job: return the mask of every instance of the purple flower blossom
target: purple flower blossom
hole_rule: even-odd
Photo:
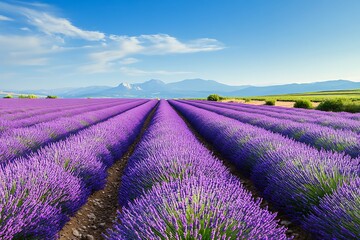
[[[324,150],[320,151],[304,144],[260,128],[231,119],[209,111],[176,101],[170,101],[190,122],[195,129],[220,152],[236,165],[245,175],[250,176],[265,198],[278,208],[290,216],[294,220],[303,223],[305,218],[320,204],[324,196],[330,196],[347,183],[359,177],[359,159],[353,159],[349,156]],[[327,227],[341,229],[345,227],[341,221],[335,222]],[[343,198],[351,202],[351,198],[344,194]],[[333,202],[333,208],[342,204]],[[325,219],[322,227],[326,228]],[[315,229],[307,228],[312,231]]]
[[[118,221],[114,226],[112,230],[108,230],[107,239],[237,239],[241,238],[256,239],[286,239],[285,228],[277,226],[275,215],[260,207],[260,200],[254,200],[249,192],[245,191],[239,181],[231,176],[229,172],[196,138],[181,119],[166,101],[161,101],[150,126],[130,159],[122,179],[122,185],[120,189],[119,198],[121,204],[126,206],[118,216]]]

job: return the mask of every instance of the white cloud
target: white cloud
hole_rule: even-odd
[[[121,67],[120,70],[123,74],[131,76],[145,76],[164,75],[176,75],[189,74],[193,72],[175,71],[168,71],[164,70],[148,71],[142,70],[137,68]]]
[[[51,14],[40,9],[31,8],[18,5],[14,5],[0,2],[0,10],[8,12],[17,15],[21,15],[27,18],[27,23],[36,27],[41,31],[49,35],[55,35],[67,37],[76,38],[82,39],[90,41],[97,41],[105,39],[105,34],[97,31],[89,31],[83,30],[75,26],[67,19],[54,16]],[[31,5],[38,7],[43,7],[43,5]]]
[[[29,23],[37,27],[41,31],[49,35],[58,35],[56,34],[62,35],[68,37],[84,39],[90,41],[97,41],[101,40],[105,38],[105,34],[97,31],[86,31],[79,28],[73,25],[69,20],[52,16],[46,13],[41,13],[32,11],[26,14],[29,20]]]
[[[0,21],[15,21],[13,19],[3,15],[0,15]]]
[[[120,48],[123,52],[127,52],[128,47],[130,47],[137,50],[143,54],[154,55],[170,54],[172,53],[176,54],[183,53],[193,53],[200,52],[215,51],[220,50],[224,48],[223,44],[215,39],[205,38],[197,39],[186,42],[182,42],[174,37],[166,34],[152,34],[154,35],[127,36],[120,36],[112,35],[108,38],[120,44]]]
[[[152,35],[142,35],[137,37],[144,47],[145,46],[147,49],[147,54],[154,54],[158,55],[158,54],[181,53],[188,53],[203,52],[220,50],[224,48],[222,44],[218,41],[214,39],[204,38],[192,40],[188,42],[182,42],[175,38],[166,34],[156,34]]]
[[[82,70],[87,69],[85,70],[93,69],[92,71],[100,72],[113,71],[112,67],[117,65],[115,63],[125,64],[121,61],[128,62],[124,59],[133,59],[128,56],[137,55],[155,55],[178,54],[215,51],[220,50],[224,48],[223,44],[216,40],[207,38],[197,39],[186,42],[182,42],[174,37],[164,34],[156,34],[152,35],[128,36],[122,36],[110,35],[109,39],[113,41],[101,47],[105,50],[98,52],[90,53],[89,57],[93,62],[88,66],[82,67]]]
[[[25,31],[32,31],[27,27],[24,27],[20,28],[20,30]]]
[[[186,74],[190,72],[175,72],[162,70],[154,71],[145,71],[140,69],[124,67],[124,65],[134,64],[140,61],[137,56],[142,55],[150,56],[174,54],[185,54],[203,52],[217,51],[224,48],[223,44],[215,39],[203,38],[186,41],[182,41],[172,36],[165,34],[159,34],[132,36],[126,36],[110,35],[107,37],[104,33],[97,31],[90,31],[84,30],[76,26],[68,19],[56,16],[53,12],[51,6],[44,4],[34,4],[23,2],[13,1],[11,4],[0,1],[0,13],[13,17],[24,26],[20,28],[23,32],[18,35],[7,35],[0,32],[0,56],[1,54],[0,64],[11,65],[19,65],[38,66],[47,64],[51,67],[52,54],[67,51],[78,51],[74,54],[76,61],[73,66],[83,73],[121,72],[128,75],[135,76],[160,75]],[[76,41],[67,41],[67,38],[80,39],[91,41],[86,43],[86,45],[78,46]],[[8,21],[13,19],[0,14],[0,20]],[[56,59],[57,63],[64,61],[68,64],[67,60],[64,60],[60,57]],[[76,46],[72,46],[73,42]]]
[[[29,36],[9,35],[0,35],[0,52],[21,51],[37,52],[42,51],[48,47],[45,47],[52,43],[47,39],[40,36]]]
[[[48,64],[47,63],[49,59],[43,55],[45,55],[57,51],[56,49],[53,49],[53,41],[44,37],[38,36],[29,36],[7,35],[0,35],[0,54],[3,57],[0,59],[0,63],[6,65],[29,65],[36,66]]]
[[[123,65],[127,65],[132,64],[139,62],[139,60],[135,58],[126,58],[119,61],[119,63]]]

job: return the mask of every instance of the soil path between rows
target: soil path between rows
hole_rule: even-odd
[[[155,112],[159,104],[157,104],[148,115],[140,133],[134,142],[129,148],[122,158],[117,160],[108,170],[108,175],[106,184],[104,189],[94,192],[88,199],[87,203],[80,208],[72,218],[70,219],[59,233],[59,240],[77,240],[81,239],[94,240],[104,239],[105,238],[101,235],[105,233],[106,229],[112,227],[113,221],[116,219],[117,211],[121,209],[118,203],[118,193],[121,182],[122,174],[129,159],[150,123]]]
[[[228,160],[224,157],[223,157],[221,153],[217,151],[215,147],[204,139],[192,126],[188,120],[175,108],[173,108],[182,119],[186,123],[188,127],[201,143],[215,155],[218,159],[222,161],[224,165],[228,168],[232,175],[236,176],[240,181],[246,190],[250,191],[254,198],[262,198],[261,194],[256,188],[250,179],[241,174],[234,164],[233,164]],[[294,240],[311,240],[313,239],[310,234],[301,228],[300,226],[293,223],[291,221],[284,213],[280,212],[273,207],[270,203],[263,199],[261,206],[262,208],[266,208],[272,212],[277,212],[277,219],[279,220],[279,224],[284,226],[288,228],[288,231],[286,233],[288,237],[293,237]]]

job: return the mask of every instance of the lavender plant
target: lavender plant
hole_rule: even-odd
[[[311,123],[300,123],[284,119],[279,120],[279,119],[260,114],[243,112],[239,112],[235,110],[217,107],[207,104],[188,101],[187,103],[197,107],[212,111],[225,116],[236,119],[241,122],[246,123],[272,131],[294,139],[301,142],[308,144],[316,148],[339,152],[343,152],[355,158],[360,156],[360,136],[356,133],[349,130],[337,130],[327,127]]]
[[[254,200],[249,192],[245,191],[243,187],[215,157],[199,142],[172,108],[165,101],[161,101],[149,128],[130,159],[122,179],[122,185],[119,192],[120,204],[124,205],[122,213],[118,213],[118,220],[112,229],[108,230],[107,239],[239,239],[243,238],[256,239],[286,239],[285,228],[277,226],[275,215],[260,207],[260,200]]]
[[[354,159],[342,154],[326,151],[319,151],[306,145],[260,128],[231,119],[209,111],[176,101],[170,101],[190,122],[194,128],[231,161],[238,166],[239,170],[251,177],[265,198],[291,217],[295,221],[303,224],[308,216],[312,214],[325,196],[331,196],[342,187],[358,178],[359,173],[359,159]],[[322,222],[324,228],[329,228],[341,229],[345,227],[342,221],[333,222],[334,225],[326,225],[327,221],[324,216],[317,215]],[[333,202],[332,207],[338,208],[342,204]],[[352,199],[344,194],[343,198],[352,203]],[[315,234],[314,229],[304,225],[307,229]],[[355,210],[359,211],[358,205]]]

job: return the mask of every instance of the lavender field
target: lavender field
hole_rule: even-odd
[[[256,106],[237,103],[227,103],[187,100],[110,99],[0,99],[0,239],[105,239],[109,240],[126,239],[287,239],[360,239],[360,114],[324,112],[313,110],[293,109],[271,106]]]

